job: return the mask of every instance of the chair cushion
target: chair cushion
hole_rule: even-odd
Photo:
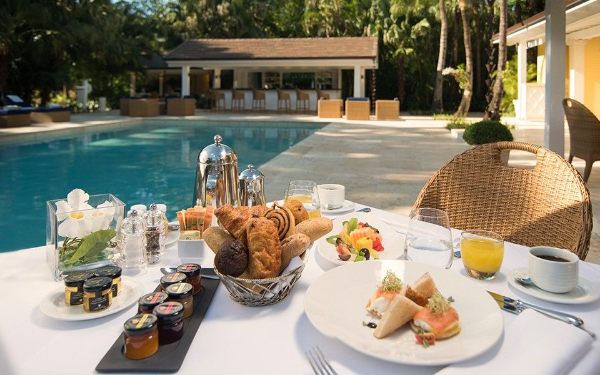
[[[347,100],[350,101],[368,101],[369,99],[365,97],[348,97]]]

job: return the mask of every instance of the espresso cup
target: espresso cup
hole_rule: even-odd
[[[577,255],[567,250],[552,247],[540,246],[530,248],[529,252],[528,269],[529,276],[537,287],[546,291],[553,293],[567,293],[577,286],[579,278],[579,259]]]
[[[320,198],[321,206],[326,209],[329,210],[337,209],[342,207],[345,201],[345,188],[343,185],[335,184],[323,184],[318,186],[318,193]]]

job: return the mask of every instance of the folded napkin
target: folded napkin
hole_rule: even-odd
[[[531,375],[538,374],[542,375],[563,374],[587,351],[593,340],[589,334],[569,324],[550,318],[530,309],[526,309],[510,324],[505,329],[503,340],[489,351],[471,360],[451,365],[441,370],[437,374],[449,375],[454,374],[484,374],[489,375],[496,374],[519,373]]]

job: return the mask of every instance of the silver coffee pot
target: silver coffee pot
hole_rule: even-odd
[[[234,151],[229,147],[221,143],[222,139],[221,135],[215,135],[213,144],[207,146],[199,153],[198,159],[195,188],[192,205],[200,205],[204,207],[211,206],[215,208],[228,204],[230,204],[235,207],[239,206],[238,185],[238,176],[237,157]]]
[[[247,206],[265,205],[266,203],[264,195],[264,175],[252,165],[248,165],[248,169],[244,170],[239,176],[239,191],[240,205]]]

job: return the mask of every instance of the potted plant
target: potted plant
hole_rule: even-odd
[[[467,127],[463,135],[463,139],[470,145],[480,145],[490,143],[505,141],[513,141],[513,136],[509,128],[500,122],[491,120],[485,120],[473,124]],[[504,150],[501,155],[502,161],[505,166],[508,162],[509,154],[509,150]]]

